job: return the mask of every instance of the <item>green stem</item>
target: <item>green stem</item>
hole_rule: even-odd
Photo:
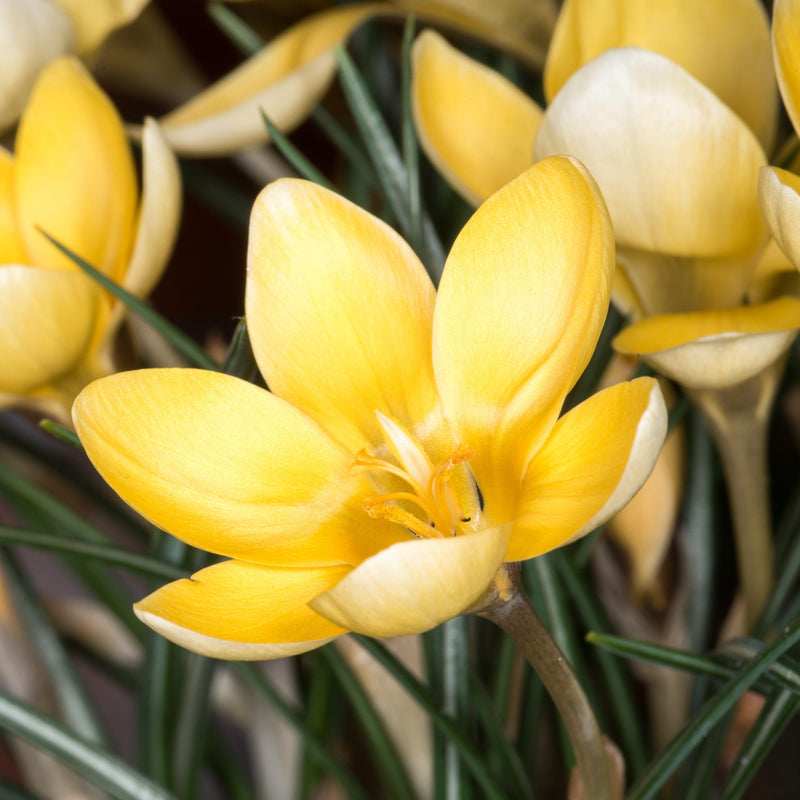
[[[693,391],[689,394],[706,421],[716,444],[727,486],[732,516],[740,582],[744,596],[748,629],[752,628],[769,599],[774,583],[774,563],[768,488],[767,436],[769,416],[778,380],[778,372],[770,370],[730,389]]]
[[[499,573],[494,585],[484,597],[485,601],[471,610],[495,623],[514,640],[540,678],[554,702],[570,737],[583,785],[594,800],[614,800],[608,764],[602,735],[589,701],[568,661],[534,610],[521,586],[519,578],[519,565],[509,564]]]

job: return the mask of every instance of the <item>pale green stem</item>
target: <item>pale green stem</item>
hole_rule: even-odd
[[[519,581],[519,564],[506,564],[501,570],[493,585],[471,611],[492,621],[510,636],[523,653],[541,680],[555,704],[569,735],[586,795],[594,800],[617,800],[612,790],[611,778],[602,735],[590,704],[568,661],[531,605]]]
[[[706,421],[716,444],[727,486],[732,517],[740,583],[744,597],[748,629],[753,627],[770,596],[774,583],[774,561],[768,486],[767,436],[770,413],[780,371],[770,370],[730,389],[690,391],[690,396]]]

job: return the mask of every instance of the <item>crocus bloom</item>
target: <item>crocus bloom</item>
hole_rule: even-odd
[[[52,61],[62,55],[74,53],[84,57],[92,53],[113,30],[131,21],[137,16],[148,0],[43,0],[0,0],[0,72],[3,76],[0,98],[0,129],[10,126],[16,121],[41,70]]]
[[[541,66],[545,45],[555,19],[551,0],[502,0],[488,4],[480,0],[397,0],[393,2],[356,3],[322,11],[296,23],[228,75],[160,120],[170,145],[182,154],[201,156],[223,155],[268,142],[268,136],[260,111],[264,111],[281,131],[291,130],[305,120],[330,86],[336,70],[333,48],[346,41],[356,28],[369,19],[382,16],[399,17],[416,14],[428,22],[456,29],[490,42],[537,66]]]
[[[143,193],[140,201],[133,159],[118,113],[75,57],[65,56],[53,62],[40,76],[21,120],[14,154],[0,150],[0,405],[28,405],[65,417],[77,392],[89,381],[111,370],[111,344],[124,310],[41,235],[44,230],[133,293],[143,297],[159,278],[172,248],[180,216],[180,178],[175,160],[154,122],[147,123],[144,140]]]
[[[348,630],[381,637],[420,632],[469,609],[490,585],[503,561],[530,559],[585,534],[627,502],[649,473],[666,433],[665,408],[652,378],[623,383],[595,395],[559,419],[562,403],[594,349],[606,312],[614,263],[612,233],[606,209],[591,177],[575,160],[554,157],[533,167],[488,200],[463,228],[447,259],[438,296],[418,258],[393,230],[339,196],[301,180],[282,180],[268,186],[256,201],[251,222],[245,307],[255,355],[271,393],[232,377],[198,370],[150,370],[119,374],[91,384],[75,401],[73,420],[93,464],[123,499],[160,527],[193,545],[229,557],[188,579],[167,585],[135,605],[138,617],[172,640],[192,650],[224,658],[270,658],[306,651]]]
[[[765,150],[771,148],[776,124],[777,94],[771,60],[768,19],[759,0],[715,0],[699,7],[693,0],[566,0],[559,15],[545,65],[544,86],[546,102],[551,103],[571,75],[600,54],[614,48],[633,46],[662,54],[683,68],[734,110],[756,134]],[[533,146],[542,115],[541,108],[505,78],[459,52],[428,30],[419,37],[414,52],[414,106],[416,127],[426,153],[438,170],[467,201],[475,205],[528,166],[533,158]],[[739,68],[744,59],[749,67],[744,72]]]

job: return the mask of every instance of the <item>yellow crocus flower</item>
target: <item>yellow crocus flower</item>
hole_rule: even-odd
[[[0,89],[0,129],[14,125],[25,105],[29,94],[38,76],[44,67],[59,56],[71,53],[86,57],[93,53],[111,32],[136,18],[149,0],[0,0],[0,71],[4,77]]]
[[[180,180],[177,164],[153,120],[146,123],[143,147],[143,193],[140,201],[133,158],[117,111],[76,58],[67,55],[51,63],[38,79],[20,123],[14,154],[0,148],[0,406],[26,405],[66,418],[74,396],[92,379],[111,370],[111,343],[125,309],[99,288],[41,234],[42,229],[136,295],[144,296],[160,277],[172,248],[180,217]]]
[[[503,563],[535,557],[587,533],[625,504],[649,474],[666,432],[666,413],[656,381],[646,378],[615,385],[559,417],[563,400],[592,355],[606,313],[614,262],[610,220],[595,183],[578,161],[552,157],[532,167],[484,203],[464,227],[448,256],[438,294],[413,251],[392,229],[338,195],[306,182],[289,179],[270,184],[256,200],[251,221],[245,306],[255,357],[271,392],[213,371],[149,370],[118,374],[93,383],[75,400],[74,424],[95,467],[124,500],[157,525],[192,545],[229,557],[188,579],[168,584],[134,606],[141,620],[190,650],[225,658],[271,658],[306,651],[349,630],[381,637],[421,632],[471,608],[487,589]]]

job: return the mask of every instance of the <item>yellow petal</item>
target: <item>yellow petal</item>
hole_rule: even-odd
[[[210,657],[239,660],[269,659],[293,655],[310,650],[345,632],[310,609],[306,603],[317,594],[336,584],[349,571],[343,567],[333,567],[296,569],[267,567],[234,560],[213,565],[186,579],[168,584],[137,603],[134,608],[139,619],[170,640],[187,649]]]
[[[270,393],[238,379],[209,371],[172,369],[122,373],[91,384],[77,399],[72,411],[76,429],[94,466],[121,497],[152,522],[192,545],[221,554],[264,564],[310,566],[356,564],[382,548],[409,536],[401,527],[367,517],[360,500],[372,489],[350,473],[351,460],[311,420]]]
[[[256,358],[270,389],[311,416],[352,454],[369,444],[383,441],[375,410],[398,421],[413,434],[431,434],[425,427],[437,403],[431,364],[431,327],[435,290],[418,259],[404,241],[386,225],[338,195],[304,181],[286,179],[270,184],[257,198],[251,218],[245,312]]]
[[[708,0],[700,4],[692,0],[670,0],[666,2],[641,2],[637,0],[566,0],[561,11],[548,55],[544,79],[547,99],[551,101],[573,73],[605,51],[614,48],[633,46],[662,54],[679,65],[706,86],[746,122],[767,150],[772,146],[777,119],[777,96],[772,68],[768,18],[759,0]]]
[[[65,57],[52,63],[38,80],[21,121],[16,143],[16,188],[21,232],[31,259],[37,265],[76,269],[35,227],[39,226],[95,266],[119,281],[129,254],[137,196],[137,183],[132,159],[119,115],[79,61]]]
[[[759,198],[766,221],[772,235],[781,249],[796,268],[800,270],[800,177],[786,170],[775,168],[763,168],[760,173],[759,186]]]
[[[621,383],[597,393],[562,417],[555,426],[551,435],[530,463],[523,483],[522,494],[506,558],[510,561],[532,558],[576,539],[590,532],[622,508],[640,488],[652,470],[665,438],[667,427],[667,412],[660,389],[653,378],[642,378]]]
[[[0,266],[0,370],[0,392],[26,394],[56,380],[77,365],[88,347],[94,324],[97,291],[83,274],[13,265]]]
[[[591,177],[576,161],[561,157],[539,162],[490,198],[478,209],[456,240],[444,270],[434,319],[434,359],[436,378],[448,419],[458,430],[460,441],[476,451],[470,464],[486,501],[486,509],[495,523],[509,520],[527,461],[551,430],[564,398],[587,363],[605,319],[614,265],[612,233],[607,211]]]
[[[326,91],[335,73],[335,61],[331,49],[346,39],[364,20],[386,8],[385,4],[372,3],[322,12],[297,23],[234,71],[161,120],[164,134],[172,147],[181,154],[198,155],[223,155],[268,141],[268,134],[260,113],[262,109],[281,130],[288,131],[304,120]]]
[[[800,62],[800,2],[796,0],[775,0],[773,8],[773,38],[775,69],[781,94],[787,111],[796,131],[800,132],[800,72],[797,67]]]
[[[460,53],[437,34],[429,30],[420,35],[414,45],[412,95],[415,123],[423,149],[442,175],[469,203],[476,206],[531,165],[535,136],[542,114],[541,109],[513,84],[494,71]]]
[[[49,0],[5,0],[0,7],[0,73],[3,77],[0,87],[0,130],[11,126],[21,114],[33,86],[41,70],[51,61],[63,54],[70,52],[73,47],[73,32],[68,16]]]
[[[704,290],[706,294],[727,293],[740,302],[759,252],[766,242],[766,230],[757,202],[758,171],[767,162],[755,135],[718,98],[674,63],[655,53],[631,48],[606,52],[574,75],[555,98],[540,127],[536,148],[538,158],[553,153],[568,153],[582,160],[597,180],[610,211],[619,248],[643,253],[643,258],[708,259],[726,262]],[[704,278],[691,268],[685,274],[690,284],[666,293],[670,296],[691,295]],[[646,308],[660,300],[646,296],[630,263],[625,268]],[[672,262],[654,267],[671,283],[675,282]],[[663,294],[652,281],[646,295]]]
[[[614,339],[613,345],[619,352],[640,354],[658,371],[690,388],[713,389],[730,387],[757,375],[781,357],[793,340],[800,325],[800,300],[792,297],[783,297],[767,303],[730,309],[651,317],[627,328]]]
[[[0,264],[25,264],[27,259],[22,240],[19,234],[14,192],[14,157],[4,148],[0,147]]]
[[[134,20],[150,0],[52,0],[68,14],[75,32],[77,52],[84,55],[94,51],[112,31]]]
[[[309,603],[313,609],[336,624],[370,636],[390,637],[426,631],[461,613],[474,603],[488,586],[503,561],[510,531],[510,524],[482,530],[473,534],[435,539],[418,539],[395,545],[365,561],[331,589],[321,594]]]

